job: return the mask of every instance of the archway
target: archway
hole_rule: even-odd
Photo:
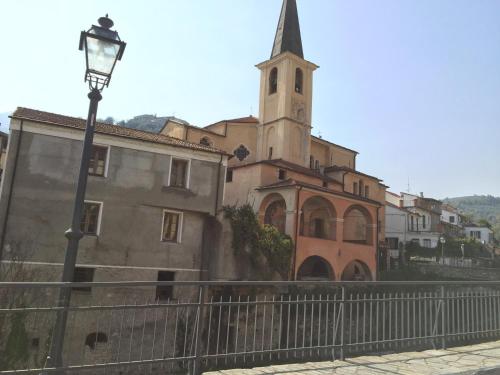
[[[361,244],[372,245],[372,219],[370,214],[365,207],[355,205],[357,206],[352,206],[344,213],[343,237],[343,241]]]
[[[309,198],[305,201],[301,209],[300,226],[300,235],[307,237],[312,237],[332,240],[336,240],[336,211],[331,202],[324,198],[319,196]]]
[[[323,258],[319,256],[312,256],[304,260],[304,261],[299,268],[297,274],[297,280],[315,280],[322,281],[335,280],[334,272],[330,264]]]
[[[346,266],[342,273],[341,280],[344,281],[372,281],[371,272],[369,268],[365,263],[358,260],[354,260]]]
[[[284,199],[279,193],[274,193],[267,196],[263,201],[259,210],[262,216],[263,213],[263,224],[271,225],[278,229],[281,233],[285,233],[286,225],[286,203]]]

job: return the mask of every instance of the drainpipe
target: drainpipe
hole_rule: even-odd
[[[379,251],[379,221],[380,223],[379,217],[379,213],[380,207],[377,207],[377,213],[376,218],[377,216],[376,229],[376,278],[378,281],[379,277],[379,260],[380,256]]]
[[[23,133],[23,126],[24,120],[21,120],[19,134],[17,144],[12,175],[9,190],[7,201],[7,205],[4,219],[2,229],[0,241],[0,265],[3,258],[3,251],[6,232],[7,225],[10,209],[12,197],[13,189],[17,168],[21,142]],[[5,172],[2,177],[5,178]]]
[[[209,264],[208,260],[206,256],[206,242],[207,244],[206,237],[206,225],[204,231],[203,231],[201,252],[201,256],[202,262],[200,272],[199,281],[205,281],[210,279]],[[220,171],[222,166],[223,154],[220,155],[220,160],[218,164],[216,191],[215,201],[214,212],[213,216],[215,221],[217,215],[219,198],[220,184]],[[210,219],[209,215],[205,220],[207,223]],[[203,270],[205,269],[206,271],[206,278]]]
[[[297,249],[299,221],[299,215],[300,209],[299,205],[300,193],[303,187],[301,186],[297,189],[296,194],[296,205],[295,230],[294,252],[292,260],[292,271],[291,280],[295,280],[296,278],[295,271],[296,267],[297,253]]]

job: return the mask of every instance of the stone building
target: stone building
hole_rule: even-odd
[[[311,135],[312,117],[313,75],[318,66],[304,58],[296,1],[284,0],[270,59],[256,65],[261,73],[260,85],[259,118],[247,117],[221,121],[203,128],[168,121],[161,133],[186,141],[217,147],[235,156],[228,163],[224,204],[235,205],[250,203],[258,214],[261,223],[274,225],[281,231],[291,236],[295,245],[291,277],[299,279],[370,280],[377,278],[377,256],[379,245],[384,246],[384,208],[386,187],[379,178],[358,171],[356,164],[357,151]]]
[[[87,189],[82,229],[85,234],[80,242],[75,277],[76,281],[185,280],[206,279],[207,262],[213,250],[210,239],[215,215],[222,205],[225,172],[228,158],[226,153],[215,148],[155,134],[108,124],[97,123]],[[85,120],[19,107],[11,117],[9,148],[1,189],[0,208],[0,246],[4,268],[15,259],[21,259],[25,265],[44,269],[43,280],[59,280],[67,241],[64,235],[70,224],[85,125]],[[171,297],[171,289],[156,289],[156,296],[162,299]]]

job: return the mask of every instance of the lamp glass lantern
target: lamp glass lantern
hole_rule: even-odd
[[[117,32],[110,29],[113,25],[113,21],[106,16],[98,19],[99,26],[94,25],[87,31],[81,31],[79,50],[85,50],[86,60],[86,64],[85,81],[88,81],[91,89],[97,89],[100,91],[105,87],[109,85],[112,73],[117,61],[121,60],[126,44],[120,38]]]

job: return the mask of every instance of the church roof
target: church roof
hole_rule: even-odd
[[[271,58],[288,51],[304,59],[301,37],[299,21],[296,0],[284,0],[283,3],[272,51]]]

